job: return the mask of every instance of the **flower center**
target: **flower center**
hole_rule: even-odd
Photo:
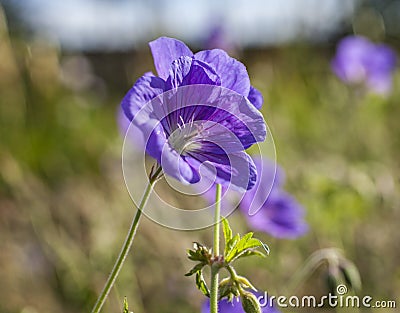
[[[179,153],[182,155],[186,155],[190,152],[200,148],[202,144],[195,138],[199,139],[198,136],[200,132],[200,126],[194,122],[193,117],[191,121],[185,123],[184,119],[180,115],[179,117],[180,121],[177,123],[177,127],[169,137],[168,140],[169,144]]]

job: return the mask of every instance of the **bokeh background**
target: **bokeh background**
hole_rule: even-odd
[[[400,123],[400,71],[396,69],[391,93],[384,96],[373,94],[362,88],[346,85],[333,74],[330,67],[336,44],[345,35],[362,34],[374,41],[387,43],[398,52],[400,47],[400,1],[390,0],[371,1],[341,0],[232,1],[90,0],[53,1],[47,0],[2,0],[0,6],[0,313],[89,312],[107,277],[135,211],[125,187],[121,169],[122,138],[117,125],[117,109],[123,96],[137,78],[154,67],[147,42],[163,34],[182,39],[195,51],[212,46],[222,47],[246,64],[253,84],[262,91],[265,101],[262,111],[274,135],[278,161],[287,173],[287,188],[307,210],[306,218],[311,231],[297,240],[279,240],[262,233],[256,235],[269,244],[272,252],[268,259],[247,259],[239,264],[238,273],[247,273],[258,288],[279,296],[295,285],[290,294],[325,295],[329,290],[329,267],[324,263],[306,276],[298,278],[310,255],[326,248],[338,248],[346,258],[357,266],[362,280],[361,294],[371,295],[375,299],[400,301],[400,195],[399,191]],[[186,259],[185,252],[196,241],[211,245],[211,230],[186,232],[167,229],[143,218],[133,249],[103,312],[121,312],[123,297],[127,296],[134,313],[155,312],[160,313],[199,312],[203,298],[191,279],[182,275],[193,265]],[[235,213],[230,219],[236,231],[246,232],[249,228],[242,216]],[[292,309],[285,312],[311,312],[311,309]],[[362,309],[343,310],[339,312],[363,312]],[[396,312],[378,308],[376,312]]]

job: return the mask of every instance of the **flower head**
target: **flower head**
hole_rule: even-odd
[[[364,83],[370,90],[378,94],[386,94],[390,91],[392,83],[392,74],[396,64],[396,56],[393,50],[388,46],[384,44],[374,44],[366,38],[361,36],[348,36],[340,41],[337,48],[336,54],[332,62],[332,69],[337,76],[344,82],[354,84]]]
[[[284,175],[283,171],[280,167],[276,167],[271,161],[263,160],[259,157],[253,158],[259,176],[253,189],[246,192],[240,204],[240,209],[245,215],[248,223],[253,229],[265,232],[277,238],[295,238],[304,234],[308,228],[303,219],[304,213],[303,207],[297,202],[295,198],[282,189],[284,181]]]
[[[221,184],[229,183],[241,190],[251,189],[256,179],[256,169],[251,159],[244,150],[257,142],[263,141],[266,136],[266,126],[261,114],[257,109],[262,105],[262,95],[252,87],[245,67],[242,63],[230,57],[223,51],[218,49],[202,51],[195,54],[182,42],[171,38],[162,37],[150,43],[156,69],[159,77],[149,72],[140,77],[124,98],[121,105],[128,119],[143,133],[146,143],[146,152],[157,160],[167,174],[185,183],[197,183],[200,179],[200,166],[206,167],[202,172],[209,177],[215,176],[215,182]]]

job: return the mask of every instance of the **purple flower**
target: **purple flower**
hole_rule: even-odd
[[[297,202],[295,198],[282,189],[285,179],[283,169],[270,160],[259,156],[252,157],[257,171],[257,180],[255,186],[251,189],[242,194],[235,193],[226,188],[222,188],[222,212],[225,214],[232,212],[232,205],[235,196],[242,196],[239,203],[239,207],[246,219],[248,224],[252,229],[267,233],[276,238],[295,238],[301,236],[309,229],[304,219],[304,208]],[[210,204],[215,202],[215,185],[201,194]],[[195,185],[199,191],[204,189],[203,186]]]
[[[340,41],[338,45],[336,54],[332,62],[332,69],[337,76],[343,81],[347,83],[354,84],[364,83],[368,89],[378,94],[386,95],[390,92],[392,84],[392,74],[396,65],[396,56],[393,50],[388,46],[384,44],[375,44],[361,36],[348,36]]]
[[[284,174],[282,169],[278,167],[271,161],[263,160],[259,157],[253,158],[259,176],[253,189],[246,192],[240,204],[240,209],[245,215],[248,223],[253,229],[267,233],[277,238],[295,238],[304,234],[308,228],[304,220],[304,208],[295,200],[296,199],[281,188],[284,182]]]
[[[262,95],[252,87],[245,67],[242,63],[230,57],[223,51],[218,49],[202,51],[195,54],[182,42],[171,38],[162,37],[150,43],[156,69],[159,76],[147,73],[140,77],[124,98],[121,104],[127,117],[143,134],[146,144],[146,152],[162,166],[164,172],[184,183],[197,183],[200,179],[200,166],[204,167],[202,172],[208,177],[215,176],[215,182],[221,184],[231,183],[239,190],[251,189],[256,179],[256,170],[253,162],[244,150],[257,142],[265,140],[266,128],[262,115],[257,109],[262,106]]]
[[[212,26],[204,43],[205,48],[208,49],[213,49],[218,48],[232,53],[235,49],[235,46],[229,38],[228,34],[222,23],[219,23]]]
[[[233,298],[235,299],[231,302],[225,299],[220,301],[219,302],[218,306],[219,310],[219,313],[245,313],[242,307],[241,303],[240,298]],[[271,304],[269,300],[264,298],[266,296],[261,294],[257,293],[256,294],[259,298],[262,313],[277,313],[281,312],[279,311],[274,307],[269,304]],[[204,303],[201,310],[201,313],[210,313],[210,301],[208,298]]]

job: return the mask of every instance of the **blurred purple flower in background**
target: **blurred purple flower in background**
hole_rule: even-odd
[[[245,311],[243,310],[240,298],[233,298],[235,299],[231,302],[225,299],[220,301],[219,302],[218,307],[219,305],[219,313],[245,313]],[[265,295],[258,293],[255,294],[259,297],[263,296],[260,300],[261,310],[262,313],[279,313],[280,311],[276,309],[276,308],[269,305],[270,301],[269,302],[267,297],[267,299],[265,299]],[[204,303],[201,310],[201,313],[210,313],[210,301],[208,298]]]
[[[239,206],[245,216],[248,223],[254,230],[265,232],[276,238],[295,238],[307,233],[308,227],[304,219],[304,208],[297,202],[295,198],[282,189],[284,181],[284,173],[281,167],[276,167],[274,163],[267,159],[259,157],[253,157],[254,162],[259,173],[256,184],[253,189],[246,192]],[[253,211],[256,214],[250,215]]]
[[[217,23],[219,24],[214,24],[211,28],[208,34],[204,43],[204,47],[207,49],[221,49],[230,53],[234,53],[236,48],[232,40],[229,36],[224,24],[222,23]]]
[[[159,77],[149,72],[138,79],[122,101],[121,105],[128,119],[143,132],[146,143],[146,152],[162,166],[164,172],[184,183],[197,183],[200,179],[199,171],[202,164],[210,168],[210,177],[212,171],[216,172],[215,182],[221,184],[231,183],[240,190],[251,189],[256,179],[256,170],[252,160],[244,150],[257,142],[264,141],[266,136],[266,126],[261,113],[256,109],[262,106],[262,95],[250,85],[250,80],[245,66],[219,49],[201,51],[195,54],[182,42],[171,38],[162,37],[149,43]],[[166,92],[169,94],[165,97],[157,97]]]
[[[274,237],[292,239],[302,236],[307,232],[308,226],[304,219],[305,212],[303,207],[299,204],[293,196],[283,190],[283,186],[285,179],[283,169],[267,158],[259,156],[252,156],[257,172],[257,180],[255,186],[250,190],[246,191],[239,203],[239,207],[250,227],[255,230],[267,233]],[[223,211],[230,212],[229,207],[229,199],[233,198],[232,192],[223,187],[222,194],[226,197],[227,201],[222,202]],[[201,195],[210,203],[213,203],[215,199],[215,185]]]
[[[352,84],[359,84],[364,83],[369,90],[377,94],[387,95],[391,91],[392,81],[392,75],[396,65],[396,56],[394,51],[388,46],[384,44],[376,44],[361,36],[347,36],[338,43],[336,54],[331,64],[333,72],[344,82]]]

